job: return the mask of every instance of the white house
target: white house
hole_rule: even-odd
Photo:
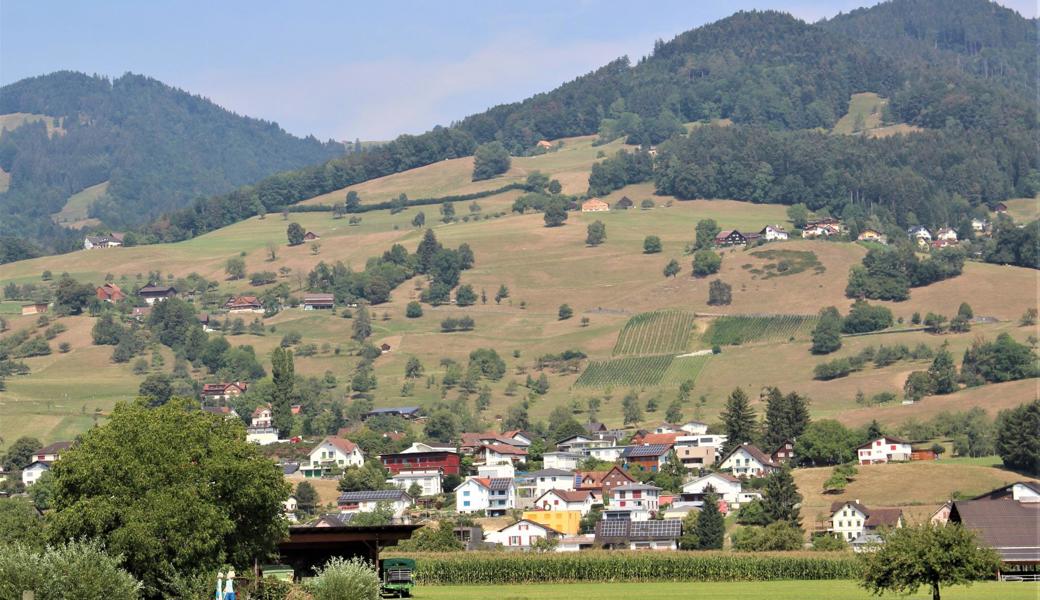
[[[251,426],[257,428],[268,428],[273,426],[273,413],[271,407],[268,405],[257,406],[251,416]]]
[[[489,516],[503,516],[510,509],[516,508],[516,487],[513,479],[469,477],[455,489],[456,501],[456,510],[460,513],[471,513],[483,511]]]
[[[627,521],[601,521],[596,525],[595,540],[597,546],[610,549],[641,550],[678,550],[678,540],[682,533],[682,522],[677,519],[658,520],[641,522]]]
[[[555,550],[557,552],[575,552],[583,550],[591,550],[594,546],[595,538],[593,534],[580,534],[573,536],[564,536],[559,538]]]
[[[514,464],[525,461],[527,456],[527,451],[520,447],[504,444],[489,444],[477,448],[474,452],[475,463],[488,465],[503,464]]]
[[[702,501],[706,493],[706,489],[710,486],[721,500],[725,501],[730,508],[738,508],[742,505],[762,496],[757,492],[743,492],[741,480],[727,473],[719,472],[713,472],[683,484],[682,489],[683,500]]]
[[[912,453],[911,444],[907,441],[891,436],[883,436],[857,448],[857,454],[860,465],[875,464],[896,461],[909,461]]]
[[[543,466],[547,469],[553,469],[576,470],[581,459],[581,455],[576,453],[568,452],[547,452],[543,454]]]
[[[954,229],[946,227],[942,227],[936,232],[935,239],[940,240],[952,242],[956,242],[958,239],[956,231]]]
[[[297,519],[295,514],[298,508],[298,503],[295,496],[289,496],[283,503],[283,512],[288,519],[292,522],[296,522]]]
[[[986,219],[974,218],[971,221],[972,229],[977,233],[981,233],[989,230],[990,224]]]
[[[542,469],[528,474],[529,477],[533,479],[535,496],[540,496],[549,490],[575,490],[575,472],[558,469]]]
[[[593,494],[586,490],[557,490],[553,489],[542,494],[534,501],[534,508],[546,511],[578,511],[583,516],[588,514],[594,502]]]
[[[350,440],[343,438],[328,436],[312,450],[309,455],[310,464],[302,469],[306,477],[321,476],[326,468],[337,467],[341,468],[354,467],[361,467],[364,463],[364,457],[359,447]]]
[[[510,439],[517,445],[524,447],[529,447],[534,441],[534,435],[521,430],[511,430],[503,433],[502,437]]]
[[[919,226],[915,226],[908,229],[908,236],[910,240],[920,245],[926,245],[932,241],[933,237],[926,227]]]
[[[408,491],[414,485],[418,485],[422,490],[420,496],[432,496],[442,493],[442,485],[441,472],[438,470],[421,470],[419,471],[401,471],[388,480],[389,483],[403,490]]]
[[[70,441],[59,441],[48,445],[35,452],[31,457],[35,461],[50,463],[55,462],[59,459],[62,453],[74,444]]]
[[[272,427],[256,428],[258,427],[248,427],[246,431],[246,441],[257,444],[262,446],[272,444],[278,442],[278,431]]]
[[[903,526],[902,510],[897,508],[880,508],[870,509],[856,501],[840,501],[832,503],[829,531],[849,542],[865,538],[865,536],[876,534],[876,530],[880,528],[897,528]]]
[[[522,519],[497,531],[489,532],[485,537],[485,542],[496,543],[508,548],[529,548],[541,539],[548,539],[561,537],[561,533],[547,526],[526,519]]]
[[[611,493],[609,506],[604,512],[604,518],[614,520],[644,521],[650,519],[652,513],[656,513],[659,507],[659,497],[661,488],[655,486],[637,483],[614,487]]]
[[[38,460],[33,462],[22,470],[22,482],[25,487],[28,487],[34,484],[45,472],[49,471],[52,463]]]
[[[349,492],[345,492],[340,495],[337,501],[340,512],[347,513],[374,512],[380,505],[389,506],[393,513],[394,518],[401,518],[408,509],[412,506],[413,500],[404,490],[395,489],[391,490],[372,490]]]
[[[516,471],[515,467],[510,463],[501,463],[503,464],[485,465],[477,466],[477,476],[483,478],[507,478],[511,479],[515,477]]]
[[[745,442],[744,444],[736,448],[720,462],[720,469],[728,470],[734,475],[738,476],[761,477],[777,471],[780,467],[766,454],[755,446]]]
[[[782,240],[787,240],[789,237],[788,233],[781,225],[768,225],[760,231],[760,235],[767,241]]]
[[[585,456],[604,462],[616,462],[622,455],[626,446],[609,445],[600,447],[590,447],[583,450]]]

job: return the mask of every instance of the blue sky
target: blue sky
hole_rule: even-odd
[[[781,9],[810,22],[871,3],[875,0],[769,0],[720,2],[657,0],[651,3],[604,0],[499,2],[481,1],[427,2],[354,2],[332,1],[282,2],[228,0],[203,2],[137,1],[88,2],[21,0],[1,0],[0,5],[0,84],[64,68],[114,77],[128,71],[144,74],[206,97],[238,113],[273,120],[294,134],[339,139],[389,139],[400,133],[418,133],[500,103],[514,101],[551,88],[625,54],[635,59],[649,52],[655,39],[668,39],[681,32],[724,17],[740,9]],[[1036,0],[1005,0],[1001,3],[1029,17],[1036,17]]]

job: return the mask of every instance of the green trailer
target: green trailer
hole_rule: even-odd
[[[413,574],[416,563],[414,559],[400,558],[387,558],[380,561],[381,593],[383,597],[410,597],[414,583]]]

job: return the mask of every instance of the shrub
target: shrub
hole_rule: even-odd
[[[754,552],[769,551],[797,550],[803,548],[802,533],[800,529],[782,521],[777,521],[765,527],[745,527],[736,531],[732,536],[733,548],[739,551],[750,551]]]
[[[406,310],[406,318],[418,318],[423,316],[423,310],[420,303],[416,301],[412,301],[407,304]]]
[[[692,268],[693,276],[702,277],[718,272],[721,266],[722,258],[720,255],[709,249],[702,249],[694,253]]]
[[[842,537],[826,533],[821,533],[813,537],[812,542],[812,549],[818,551],[842,551],[848,549],[848,544]]]
[[[141,586],[136,579],[120,567],[121,558],[107,555],[98,542],[69,542],[53,546],[39,552],[18,544],[10,546],[0,546],[0,598],[21,598],[24,590],[35,590],[37,600],[73,598],[80,600],[137,600]]]
[[[348,560],[338,557],[334,557],[323,567],[318,569],[316,576],[310,585],[315,600],[375,600],[379,599],[380,581],[374,568],[368,563],[359,557]]]

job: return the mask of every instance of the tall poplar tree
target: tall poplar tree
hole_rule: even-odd
[[[294,386],[295,381],[293,355],[291,350],[279,347],[272,354],[272,362],[273,396],[272,409],[273,425],[278,431],[280,437],[287,437],[291,432],[293,421],[292,409]]]
[[[371,318],[366,306],[362,305],[354,317],[352,328],[352,339],[360,343],[365,341],[371,335],[372,331]]]

